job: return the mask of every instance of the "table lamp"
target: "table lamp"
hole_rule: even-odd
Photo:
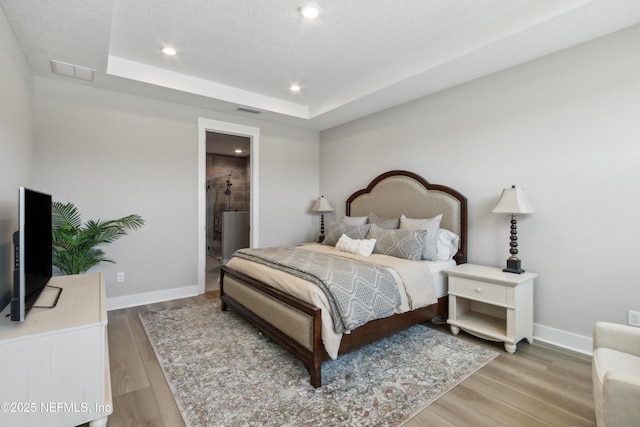
[[[535,211],[529,203],[526,197],[524,190],[513,185],[512,188],[504,189],[496,205],[491,212],[494,213],[507,213],[511,215],[510,249],[509,251],[511,255],[507,260],[507,267],[502,270],[506,272],[521,274],[526,271],[521,268],[521,261],[517,256],[518,252],[517,233],[517,227],[516,214],[526,214],[535,213]]]
[[[316,200],[311,210],[314,212],[319,212],[321,216],[321,230],[320,235],[318,239],[318,243],[322,243],[325,237],[324,232],[324,212],[331,212],[334,210],[327,200],[322,196]]]

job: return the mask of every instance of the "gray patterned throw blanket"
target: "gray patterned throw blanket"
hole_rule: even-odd
[[[240,249],[232,255],[284,271],[315,284],[324,291],[333,313],[339,314],[333,316],[334,328],[337,333],[350,331],[372,320],[391,314],[401,303],[400,294],[394,277],[385,267],[329,254],[286,247],[273,247],[256,249]]]

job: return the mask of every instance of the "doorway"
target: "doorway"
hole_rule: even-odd
[[[205,290],[209,291],[218,288],[219,267],[229,259],[231,253],[237,249],[249,247],[250,243],[249,232],[250,202],[250,138],[242,136],[206,131],[206,281]]]
[[[224,261],[222,252],[224,239],[220,230],[224,225],[224,213],[248,211],[249,233],[249,247],[258,247],[258,168],[259,128],[207,119],[199,118],[198,179],[199,184],[198,207],[198,286],[202,294],[210,287],[205,285],[213,279],[216,287],[220,263]]]

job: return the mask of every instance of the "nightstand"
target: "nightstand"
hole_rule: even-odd
[[[513,354],[516,350],[516,344],[525,337],[530,344],[533,339],[533,285],[537,274],[528,272],[517,274],[504,272],[499,268],[468,264],[461,264],[444,271],[448,275],[449,299],[449,317],[447,321],[453,334],[457,335],[461,329],[480,338],[504,342],[505,351]]]

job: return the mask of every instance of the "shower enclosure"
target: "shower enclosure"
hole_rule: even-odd
[[[232,254],[238,249],[250,247],[250,239],[249,212],[245,211],[240,211],[238,212],[223,212],[222,223],[222,232],[221,253],[222,263],[226,263],[230,259]]]

